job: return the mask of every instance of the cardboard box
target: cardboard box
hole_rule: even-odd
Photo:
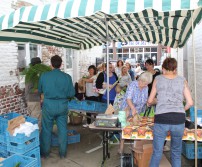
[[[133,152],[134,150],[134,162],[136,166],[141,167],[149,167],[150,160],[152,155],[153,149],[152,141],[136,141],[134,145]]]

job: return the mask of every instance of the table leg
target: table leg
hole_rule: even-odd
[[[110,154],[108,148],[108,131],[103,131],[103,158],[102,165],[100,166],[104,166],[104,161],[105,163],[106,158],[110,158]]]
[[[108,148],[109,134],[108,130],[107,132],[106,130],[106,157],[110,158],[110,154]]]

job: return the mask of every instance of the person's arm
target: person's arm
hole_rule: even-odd
[[[186,104],[184,108],[186,112],[187,109],[188,110],[192,105],[193,107],[193,101],[189,87],[187,81],[185,81],[184,84],[184,93],[183,91],[184,95],[184,96],[186,100]]]
[[[132,112],[132,114],[133,116],[137,114],[136,108],[135,108],[134,104],[133,104],[131,99],[127,99],[127,103],[130,108]]]
[[[72,78],[71,76],[67,76],[69,77],[68,89],[69,88],[67,97],[69,98],[74,97],[75,93],[75,89],[73,85]]]
[[[134,91],[135,88],[133,82],[130,84],[129,85],[126,91],[126,96],[127,100],[126,100],[128,105],[130,108],[132,112],[132,115],[138,114],[137,113],[136,109],[132,101],[133,98],[135,93],[134,94],[135,89]]]
[[[89,78],[90,79],[86,78],[83,78],[84,81],[88,83],[93,83],[93,80],[95,79]]]
[[[151,92],[149,98],[148,99],[148,103],[147,101],[148,106],[150,106],[156,103],[156,98],[155,100],[156,92],[156,81],[157,83],[156,78],[153,83]]]
[[[39,79],[38,86],[38,93],[42,94],[43,92],[42,82],[43,78],[43,74],[42,74]]]
[[[98,89],[102,89],[103,88],[102,85],[103,87],[104,78],[104,74],[102,71],[98,76],[96,82],[96,88]]]

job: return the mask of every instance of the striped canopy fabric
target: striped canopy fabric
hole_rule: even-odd
[[[0,16],[0,42],[13,41],[23,43],[29,42],[39,44],[54,45],[54,46],[77,49],[86,49],[95,46],[101,45],[107,41],[112,42],[145,41],[155,43],[161,43],[162,45],[174,48],[179,47],[183,47],[192,32],[192,18],[194,22],[194,28],[201,19],[202,15],[202,8],[192,9],[191,0],[69,0],[59,3],[55,3],[39,6],[23,7],[7,15]],[[108,31],[108,36],[106,35]]]

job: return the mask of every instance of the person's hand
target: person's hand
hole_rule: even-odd
[[[138,113],[137,112],[135,108],[133,108],[132,111],[132,116],[134,116]]]
[[[114,85],[109,84],[109,88],[110,90],[113,86]]]
[[[151,105],[148,101],[147,103],[147,107],[150,107]]]

